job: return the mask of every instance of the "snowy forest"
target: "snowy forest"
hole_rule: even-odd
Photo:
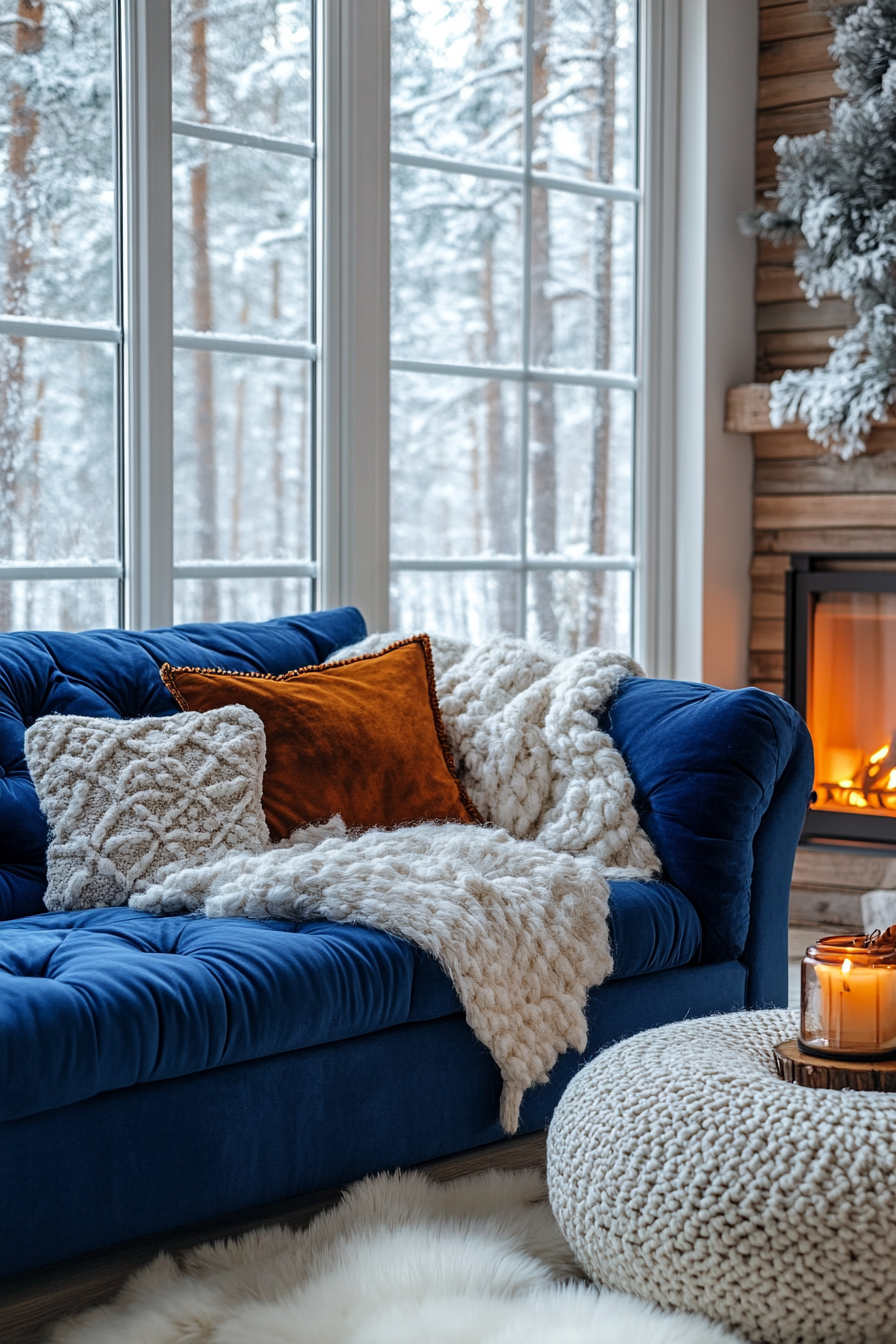
[[[631,556],[634,392],[586,384],[591,370],[634,373],[637,204],[522,181],[525,169],[579,182],[637,188],[635,0],[534,0],[531,67],[527,73],[521,0],[393,0],[392,355],[392,478],[393,624],[478,638],[499,628],[551,639],[569,649],[596,642],[627,648],[631,638],[631,569],[520,569],[521,557]],[[172,0],[174,323],[177,331],[313,342],[313,161],[298,154],[212,141],[183,125],[225,127],[300,144],[313,138],[312,0]],[[120,233],[115,130],[117,26],[110,0],[19,0],[0,31],[5,171],[0,178],[4,313],[115,329],[120,321]],[[304,359],[175,349],[175,561],[311,560],[314,507],[313,365]],[[116,563],[120,545],[120,367],[115,342],[0,335],[0,563]],[[0,582],[0,628],[85,628],[119,621],[118,580],[106,578]],[[310,580],[275,577],[176,580],[175,620],[255,619],[306,608],[314,598]],[[448,157],[515,171],[503,178],[404,164],[401,155]],[[462,561],[503,556],[516,570],[402,570],[403,560]],[[404,370],[406,361],[477,367],[476,376]],[[585,374],[583,384],[523,377],[531,367]],[[516,376],[488,378],[490,366],[511,366]]]

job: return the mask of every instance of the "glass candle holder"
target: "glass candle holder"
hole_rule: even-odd
[[[896,1056],[896,925],[882,933],[826,937],[807,949],[801,972],[801,1016],[799,1045],[802,1050],[817,1055],[847,1059],[877,1060]]]

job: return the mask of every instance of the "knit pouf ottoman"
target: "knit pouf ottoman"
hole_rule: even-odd
[[[667,1307],[705,1313],[759,1344],[894,1344],[896,1331],[892,1286],[896,1280],[896,1095],[811,1089],[777,1079],[771,1047],[797,1034],[798,1014],[777,1010],[734,1014],[675,1024],[640,1034],[608,1049],[575,1077],[557,1107],[548,1138],[548,1177],[552,1209],[581,1266],[596,1282]]]

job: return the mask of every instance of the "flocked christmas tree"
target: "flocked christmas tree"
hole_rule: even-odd
[[[774,425],[798,418],[807,422],[809,435],[846,459],[864,450],[863,439],[874,421],[883,421],[896,397],[896,0],[868,0],[860,5],[827,2],[819,6],[830,15],[835,31],[831,51],[839,65],[835,77],[847,97],[832,102],[830,130],[803,137],[782,137],[774,146],[779,157],[776,211],[756,211],[743,219],[746,230],[781,243],[801,236],[794,269],[811,305],[830,292],[854,300],[858,321],[835,341],[826,366],[810,370],[787,371],[771,388],[771,417]]]

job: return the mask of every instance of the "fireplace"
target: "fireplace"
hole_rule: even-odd
[[[803,840],[855,841],[896,845],[896,555],[818,555],[793,554],[786,587],[785,696],[805,718],[813,740],[816,761],[815,798],[803,830]]]

